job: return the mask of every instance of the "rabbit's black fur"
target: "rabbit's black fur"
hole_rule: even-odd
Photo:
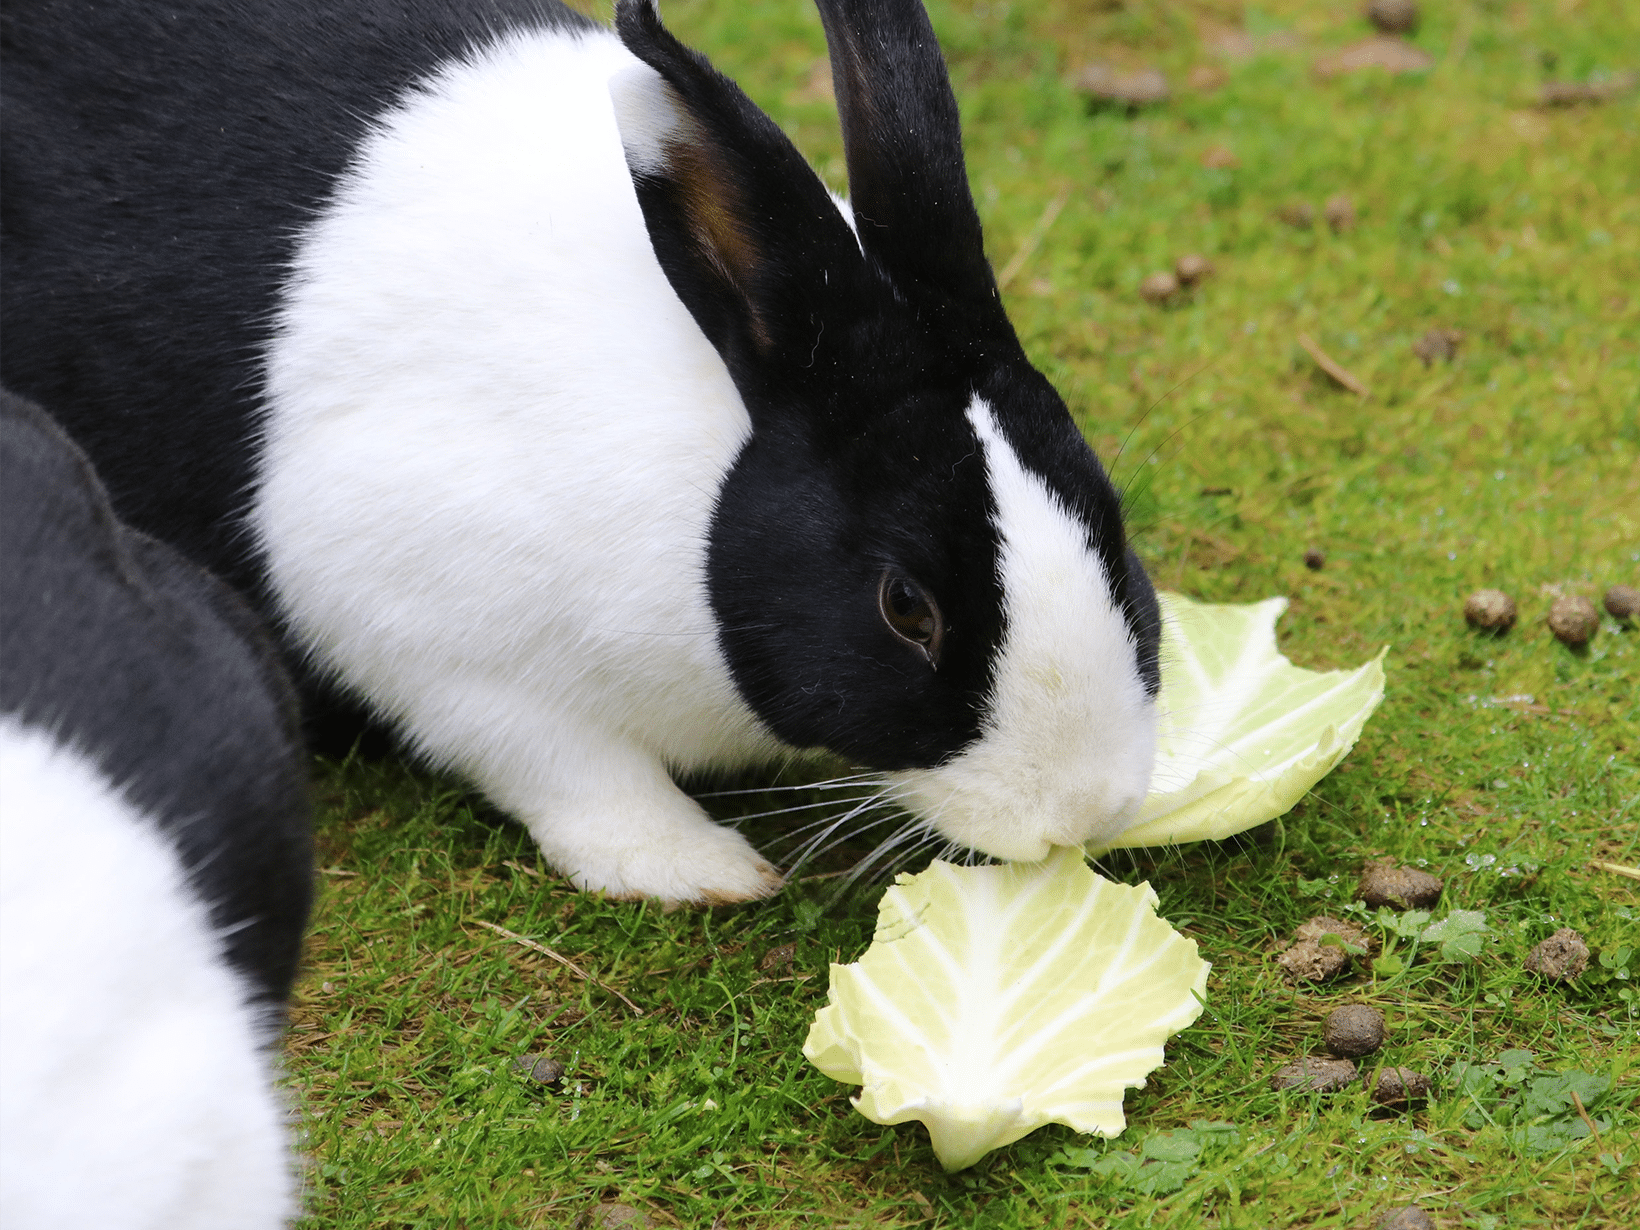
[[[311,896],[312,869],[306,756],[297,729],[295,700],[270,637],[257,616],[234,591],[165,544],[119,523],[88,460],[37,406],[0,390],[0,711],[90,758],[110,782],[169,838],[224,940],[225,954],[272,1008],[283,1004],[294,978]]]
[[[0,16],[0,103],[4,116],[0,208],[0,324],[6,340],[0,375],[6,387],[45,406],[89,454],[124,522],[162,539],[248,593],[260,593],[262,576],[254,542],[242,527],[258,463],[256,428],[263,414],[261,365],[280,293],[301,229],[321,209],[375,117],[479,36],[525,24],[590,27],[589,20],[550,0],[350,0],[344,3],[237,0],[107,3],[84,0],[15,0]]]
[[[0,1132],[6,1141],[0,1196],[8,1227],[121,1226],[152,1230],[277,1230],[297,1210],[284,1104],[275,1086],[273,1049],[296,971],[313,888],[306,764],[293,695],[268,632],[239,595],[171,547],[119,523],[87,458],[37,406],[0,390],[0,973]]]

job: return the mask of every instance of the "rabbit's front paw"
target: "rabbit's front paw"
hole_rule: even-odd
[[[597,817],[583,816],[569,822],[557,815],[547,824],[530,825],[545,855],[581,889],[621,900],[656,899],[670,903],[717,905],[768,897],[780,889],[784,878],[738,833],[714,823],[680,792],[676,799],[642,817],[629,805]]]

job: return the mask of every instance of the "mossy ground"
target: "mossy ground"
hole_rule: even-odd
[[[1165,913],[1215,962],[1208,1010],[1128,1106],[1129,1131],[1108,1144],[1049,1127],[955,1177],[940,1172],[920,1127],[869,1124],[798,1052],[833,960],[851,960],[869,940],[876,894],[809,880],[767,903],[706,913],[604,903],[575,893],[538,862],[530,840],[459,786],[395,764],[321,765],[321,891],[286,1054],[311,1166],[307,1227],[566,1226],[601,1201],[641,1208],[656,1226],[1366,1226],[1380,1209],[1417,1200],[1445,1227],[1640,1225],[1640,1004],[1619,953],[1640,944],[1636,884],[1594,863],[1640,864],[1640,635],[1606,620],[1587,652],[1568,651],[1542,624],[1552,594],[1640,583],[1640,116],[1634,96],[1553,111],[1533,105],[1542,79],[1597,80],[1640,65],[1640,8],[1623,0],[1428,2],[1415,42],[1434,59],[1429,72],[1318,79],[1311,60],[1371,32],[1350,1],[1080,0],[971,4],[931,3],[964,111],[972,182],[1017,328],[1127,492],[1140,547],[1161,585],[1215,601],[1290,595],[1282,648],[1302,666],[1354,666],[1390,643],[1388,695],[1349,759],[1290,815],[1248,840],[1111,858],[1105,874],[1155,884]],[[1380,853],[1425,865],[1447,880],[1443,906],[1484,911],[1492,934],[1476,963],[1417,962],[1303,992],[1286,986],[1269,955],[1305,916],[1345,908],[1362,861]],[[806,0],[669,0],[667,20],[768,108],[836,187],[845,183],[818,22]],[[1271,1093],[1269,1071],[1318,1047],[1326,1011],[1359,1000],[1389,1013],[1386,1060],[1435,1075],[1436,1099],[1411,1113],[1376,1112],[1363,1096]],[[1497,1103],[1462,1093],[1453,1066],[1524,1048],[1540,1073],[1582,1072],[1616,1082],[1591,1112],[1600,1136],[1527,1137]],[[1090,105],[1069,82],[1093,61],[1167,71],[1172,100],[1136,113]],[[1607,963],[1566,988],[1521,973],[1525,951],[1563,924],[1578,928]],[[1095,1161],[1139,1146],[1163,1165],[1163,1130],[1228,1122],[1161,1183]],[[1189,299],[1158,309],[1135,288],[1185,251],[1207,254],[1217,270]],[[1483,585],[1515,595],[1521,623],[1498,640],[1465,629],[1462,596]],[[1276,211],[1350,195],[1354,228],[1293,228]],[[479,921],[549,944],[638,1005],[641,1017],[612,995]],[[1426,367],[1411,347],[1432,326],[1463,332],[1455,359]],[[512,1069],[523,1053],[553,1054],[569,1069],[562,1085],[541,1086]],[[1370,390],[1360,398],[1326,377],[1297,339],[1302,331]],[[740,813],[791,805],[792,795],[733,797]]]

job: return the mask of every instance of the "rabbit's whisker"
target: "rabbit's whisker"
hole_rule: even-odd
[[[790,868],[794,871],[875,827],[900,819],[904,815],[894,805],[895,787],[890,785],[862,800],[841,815],[806,827],[821,829],[794,852]],[[848,828],[851,822],[880,808],[889,808],[885,814],[867,820],[861,824]]]
[[[833,798],[817,800],[784,808],[773,809],[731,818],[722,822],[736,828],[747,822],[811,810],[815,808],[836,806],[840,802],[850,804],[868,802],[877,796],[865,795],[852,799],[838,800]],[[822,819],[793,831],[793,836],[826,821]]]
[[[705,792],[691,792],[696,799],[729,797],[754,794],[811,790],[839,789],[863,785],[885,785],[889,784],[874,773],[863,773],[854,775],[834,778],[812,783],[779,784]]]

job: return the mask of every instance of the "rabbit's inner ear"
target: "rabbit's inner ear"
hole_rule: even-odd
[[[804,342],[803,362],[813,355],[812,319],[836,316],[840,306],[857,300],[866,271],[859,243],[817,176],[782,131],[731,82],[665,30],[650,0],[621,0],[615,22],[624,45],[642,62],[612,76],[610,86],[618,128],[653,249],[675,291],[739,379],[736,357],[777,358]]]
[[[764,256],[744,222],[746,205],[734,172],[674,89],[652,69],[637,65],[611,78],[610,89],[623,146],[660,260],[670,279],[705,277],[718,282],[719,318],[725,295],[738,305],[742,322],[761,352],[774,344],[754,293]],[[704,306],[678,288],[698,320]],[[724,338],[702,319],[703,330],[721,348]],[[669,251],[675,238],[685,241],[687,252]]]
[[[760,253],[738,220],[745,208],[730,168],[716,155],[710,140],[676,93],[653,69],[635,66],[611,79],[610,88],[627,163],[635,178],[670,181],[692,228],[697,243],[730,283],[744,292],[760,262]]]

